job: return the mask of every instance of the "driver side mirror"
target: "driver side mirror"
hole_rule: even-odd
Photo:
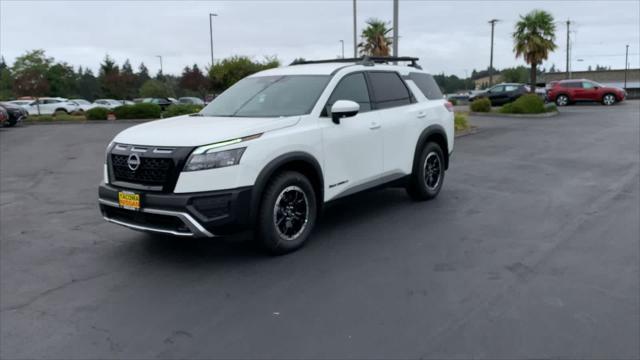
[[[332,105],[331,110],[332,121],[336,124],[340,124],[340,119],[342,118],[355,116],[359,111],[360,105],[354,101],[348,100],[338,100]]]

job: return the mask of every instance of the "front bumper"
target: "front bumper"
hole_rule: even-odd
[[[181,194],[133,190],[102,183],[99,188],[99,206],[105,220],[136,230],[189,237],[211,237],[233,233],[249,228],[252,223],[250,217],[250,208],[252,193],[252,187],[248,187],[226,190]],[[118,204],[118,191],[133,191],[141,195],[141,209],[138,211],[121,208]]]

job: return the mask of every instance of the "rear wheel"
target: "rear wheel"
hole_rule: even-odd
[[[556,99],[556,104],[559,106],[565,106],[569,104],[569,99],[567,95],[558,95]]]
[[[271,253],[276,255],[283,254],[293,251],[303,246],[311,234],[317,218],[317,201],[312,184],[304,175],[293,171],[287,171],[279,174],[272,179],[267,186],[262,198],[257,221],[257,238],[262,246]]]
[[[439,194],[444,180],[445,170],[445,166],[443,152],[440,146],[434,142],[429,142],[422,150],[419,157],[416,161],[409,185],[407,187],[407,191],[410,197],[415,200],[421,201],[433,199]]]
[[[602,99],[602,104],[608,106],[614,105],[616,103],[616,99],[614,94],[605,94]]]

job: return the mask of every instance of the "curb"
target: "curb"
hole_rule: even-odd
[[[455,134],[455,138],[463,137],[466,136],[473,135],[479,132],[480,132],[479,128],[475,126],[471,126],[467,129],[462,131],[460,131]]]
[[[557,111],[553,111],[555,112],[551,112],[539,114],[508,114],[492,112],[487,113],[481,112],[469,112],[469,116],[477,116],[494,117],[517,118],[547,118],[556,116],[560,113]]]

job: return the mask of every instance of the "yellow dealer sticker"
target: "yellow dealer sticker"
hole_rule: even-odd
[[[132,210],[140,210],[140,194],[129,192],[122,191],[118,193],[118,201],[120,206],[127,209]]]

